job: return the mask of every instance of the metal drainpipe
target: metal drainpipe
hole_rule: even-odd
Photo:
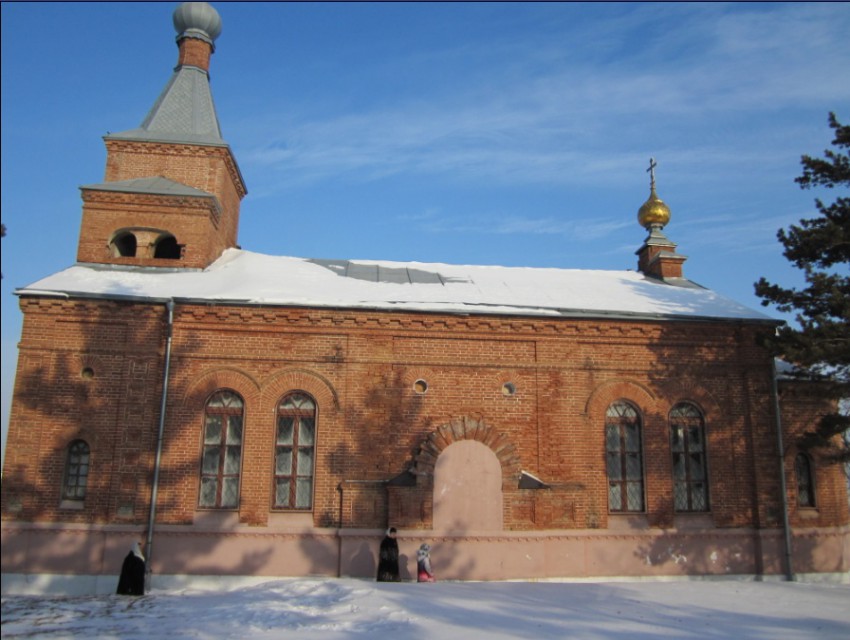
[[[166,303],[166,308],[168,312],[168,319],[165,356],[165,362],[163,376],[163,387],[161,399],[154,471],[151,493],[149,516],[145,549],[146,563],[145,590],[148,591],[151,587],[154,527],[156,514],[156,507],[162,451],[168,390],[168,382],[170,366],[173,329],[174,305],[173,299],[169,299]]]
[[[785,471],[785,456],[782,432],[782,427],[777,378],[776,362],[773,358],[771,371],[772,375],[771,384],[771,390],[774,407],[777,445],[778,449],[780,484],[784,538],[784,545],[786,576],[787,581],[795,581],[792,564],[792,544],[787,497],[787,491]]]

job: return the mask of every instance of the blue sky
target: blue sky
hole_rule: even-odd
[[[213,3],[224,21],[211,66],[211,84],[223,135],[234,151],[250,192],[243,202],[239,240],[244,249],[278,255],[598,269],[634,269],[644,235],[635,214],[648,195],[647,159],[656,157],[658,194],[673,210],[666,233],[688,257],[685,276],[749,306],[761,309],[751,286],[762,275],[783,284],[798,284],[801,278],[782,256],[775,230],[814,214],[814,197],[832,201],[836,194],[801,191],[795,183],[801,154],[821,155],[832,139],[826,115],[833,110],[845,124],[850,118],[850,9],[849,3],[626,3],[342,3]],[[13,290],[74,263],[80,220],[79,185],[102,181],[105,165],[104,134],[138,127],[169,77],[177,59],[171,15],[178,3],[2,3],[2,220],[9,232],[2,242],[2,418],[4,439],[22,319]]]

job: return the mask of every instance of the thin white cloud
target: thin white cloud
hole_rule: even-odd
[[[563,218],[496,214],[484,215],[469,215],[460,220],[438,215],[434,210],[419,216],[403,216],[403,219],[415,222],[420,230],[432,233],[473,235],[546,236],[560,236],[576,241],[584,241],[595,240],[609,236],[622,229],[634,226],[634,221],[630,219],[578,219],[566,216]]]
[[[634,175],[635,162],[644,163],[647,150],[664,148],[668,160],[698,159],[702,167],[722,167],[724,171],[786,155],[786,142],[781,135],[769,136],[770,114],[812,103],[850,102],[850,45],[845,41],[850,22],[845,12],[825,6],[792,5],[746,10],[698,7],[693,13],[676,5],[673,13],[682,17],[667,39],[671,49],[685,51],[681,62],[665,53],[663,40],[640,44],[644,49],[605,64],[590,59],[550,61],[542,65],[534,42],[511,40],[506,46],[514,57],[514,72],[499,77],[493,86],[485,74],[463,92],[390,102],[347,115],[316,117],[303,113],[284,120],[268,115],[258,128],[264,140],[240,151],[240,157],[268,190],[332,178],[366,182],[400,174],[442,174],[451,179],[519,184],[598,184]],[[626,13],[618,22],[594,27],[599,32],[620,28],[623,39],[660,15],[656,8]],[[526,75],[515,70],[541,68]],[[813,55],[821,62],[811,65]]]

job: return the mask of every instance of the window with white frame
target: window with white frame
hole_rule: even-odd
[[[642,456],[642,434],[640,414],[633,405],[625,401],[618,401],[611,404],[606,411],[605,432],[609,511],[613,513],[624,512],[642,512],[644,508],[644,486]]]
[[[219,390],[210,397],[205,406],[199,503],[199,507],[231,509],[238,508],[243,434],[244,402],[238,394],[229,390]]]
[[[673,494],[674,510],[678,512],[704,512],[709,510],[705,436],[705,422],[702,412],[692,403],[683,402],[674,406],[669,415],[673,476]]]
[[[285,396],[278,404],[275,444],[274,497],[273,508],[278,509],[308,510],[312,508],[313,498],[313,481],[316,439],[316,404],[310,396],[300,392],[294,392]]]

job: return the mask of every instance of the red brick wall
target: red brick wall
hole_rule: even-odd
[[[118,264],[147,266],[205,268],[228,247],[220,230],[223,223],[221,209],[209,198],[195,198],[160,196],[104,191],[82,190],[84,204],[77,258],[79,262]],[[152,258],[148,247],[138,233],[139,246],[135,257],[114,257],[110,244],[118,230],[154,229],[171,233],[179,245],[183,245],[183,254],[180,260]]]
[[[840,473],[836,473],[838,466],[829,464],[823,456],[824,452],[816,450],[808,452],[812,465],[813,480],[816,492],[816,508],[799,507],[794,462],[800,450],[797,445],[799,437],[805,432],[815,430],[820,416],[837,410],[835,403],[824,398],[817,384],[808,382],[791,380],[780,383],[780,394],[785,452],[786,485],[791,522],[793,526],[807,527],[828,526],[831,522],[848,522],[848,502],[846,498],[846,478]]]
[[[46,298],[21,300],[25,316],[9,430],[3,481],[3,516],[29,521],[102,522],[145,522],[160,392],[162,353],[162,308],[104,302],[90,303]],[[91,446],[91,476],[84,510],[62,508],[61,489],[68,444],[81,437]],[[83,369],[92,369],[93,378],[84,377]]]
[[[161,176],[217,196],[218,205],[211,205],[202,199],[180,198],[83,190],[84,206],[77,260],[88,262],[123,264],[129,260],[112,258],[108,251],[108,242],[120,228],[147,226],[168,231],[185,247],[186,257],[181,266],[205,267],[219,257],[226,248],[237,246],[240,201],[246,193],[237,165],[228,147],[206,146],[106,139],[107,157],[105,181],[109,182]],[[172,260],[161,265],[138,260],[129,263],[148,266],[175,266]]]
[[[647,525],[668,528],[678,523],[672,507],[667,412],[680,400],[694,401],[705,413],[712,522],[718,527],[774,527],[781,521],[768,357],[756,344],[758,328],[737,323],[655,322],[478,317],[380,312],[196,305],[177,306],[158,512],[162,523],[191,523],[196,516],[203,407],[212,391],[230,387],[246,400],[239,521],[264,526],[270,515],[275,406],[288,391],[302,390],[317,399],[319,419],[313,517],[315,526],[385,527],[388,519],[406,528],[430,528],[428,440],[447,447],[450,440],[469,437],[485,441],[500,456],[504,477],[506,529],[608,528],[612,518],[608,515],[603,428],[605,409],[614,400],[626,399],[639,408],[643,422]],[[144,521],[158,418],[166,315],[163,306],[25,298],[21,303],[25,316],[3,485],[3,518],[20,520],[97,522]],[[82,436],[92,445],[92,486],[82,511],[59,509],[59,492],[67,444]],[[839,470],[818,468],[819,527],[849,522]],[[420,472],[416,486],[384,489],[374,485],[411,469]],[[542,490],[517,489],[518,470],[528,471],[551,486]],[[789,409],[784,418],[791,431],[802,417]],[[83,363],[92,363],[94,379],[81,380]],[[426,380],[427,393],[416,393],[414,381]],[[516,385],[514,395],[502,393],[506,381]]]
[[[210,65],[210,59],[212,52],[212,48],[210,44],[202,40],[195,38],[184,38],[180,41],[179,48],[178,65],[183,65],[196,66],[208,72]]]

